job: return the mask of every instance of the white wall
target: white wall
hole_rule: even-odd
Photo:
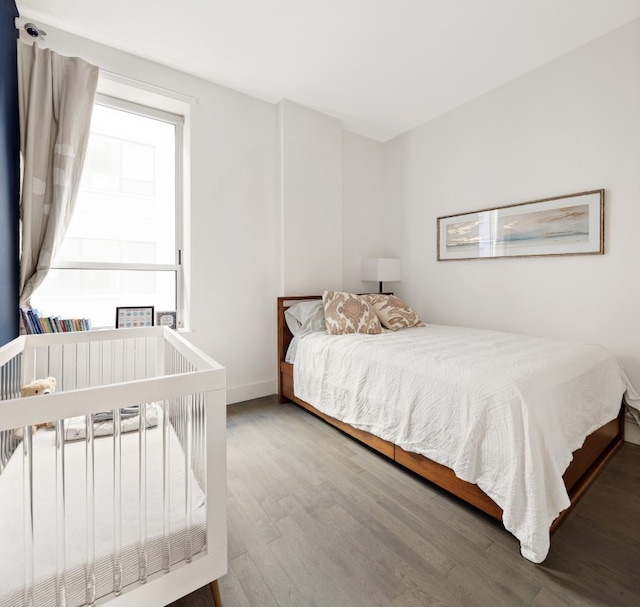
[[[111,72],[195,98],[191,106],[189,159],[191,208],[187,229],[190,239],[190,328],[189,339],[227,368],[228,400],[234,402],[276,392],[275,365],[276,334],[275,303],[279,281],[279,177],[278,114],[276,106],[41,24],[48,33],[48,46],[63,54],[79,56]]]
[[[342,140],[343,174],[342,193],[343,203],[342,216],[343,282],[342,289],[351,292],[363,292],[369,290],[377,290],[377,284],[361,282],[361,260],[365,258],[391,256],[394,252],[386,249],[386,224],[385,167],[384,144],[353,133],[343,132]]]
[[[281,291],[283,295],[306,295],[319,293],[324,289],[341,289],[342,281],[342,130],[340,121],[284,99],[279,105],[281,154],[280,159],[281,181],[282,245],[282,284]]]
[[[477,99],[386,144],[388,180],[387,204],[395,220],[389,225],[389,246],[402,254],[405,275],[397,291],[407,298],[426,320],[437,323],[474,326],[603,344],[618,355],[636,387],[640,388],[640,325],[638,321],[640,240],[638,229],[640,225],[640,21],[636,21]],[[436,217],[444,215],[600,188],[606,189],[606,255],[436,262]]]
[[[403,281],[392,286],[432,322],[460,324],[602,343],[618,354],[636,385],[640,387],[640,327],[634,315],[640,289],[634,274],[640,246],[636,233],[640,218],[640,22],[635,22],[384,145],[343,131],[336,120],[287,101],[276,106],[46,26],[50,46],[64,54],[79,55],[109,71],[193,97],[191,108],[190,174],[190,340],[227,367],[230,403],[275,392],[275,297],[279,294],[312,293],[328,287],[357,291],[373,288],[359,279],[362,257],[400,255],[403,260]],[[606,188],[606,256],[435,262],[437,216],[597,188]]]

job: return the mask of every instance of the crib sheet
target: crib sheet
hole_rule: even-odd
[[[33,457],[35,605],[47,607],[55,605],[56,545],[55,528],[55,430],[39,430],[33,437]],[[0,607],[17,607],[23,605],[24,563],[24,509],[23,505],[22,450],[20,445],[0,476]],[[66,541],[66,600],[69,607],[84,605],[86,600],[86,481],[85,442],[65,443]],[[95,439],[95,513],[96,593],[97,598],[112,593],[113,579],[114,526],[113,493],[113,437]],[[139,432],[122,434],[122,534],[123,586],[138,582],[139,538]],[[149,576],[162,569],[163,501],[162,496],[162,432],[159,428],[147,429],[147,571]],[[172,565],[184,559],[185,532],[185,457],[177,436],[171,427],[170,436],[170,557]],[[204,494],[189,469],[192,479],[192,538],[193,555],[204,549],[206,538],[206,507]]]

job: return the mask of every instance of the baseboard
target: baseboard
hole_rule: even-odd
[[[638,445],[640,445],[640,427],[634,420],[626,418],[625,421],[625,441]]]
[[[227,388],[227,404],[232,404],[266,396],[276,394],[277,392],[277,381],[276,379],[268,381],[255,383],[242,386],[230,387]]]

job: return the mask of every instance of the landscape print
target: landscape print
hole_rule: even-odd
[[[497,217],[495,233],[493,239],[490,230],[485,231],[481,229],[484,218],[480,218],[476,221],[465,222],[451,225],[447,230],[446,246],[449,248],[470,246],[475,247],[493,243],[510,248],[525,243],[529,246],[547,245],[552,238],[555,243],[588,242],[589,238],[589,208],[587,204],[574,207],[567,207],[546,211],[536,211],[509,217]],[[497,211],[486,213],[497,214]]]
[[[602,225],[601,218],[603,207],[603,190],[568,197],[522,204],[438,219],[439,239],[438,259],[464,259],[486,257],[584,253],[603,253],[600,233]]]

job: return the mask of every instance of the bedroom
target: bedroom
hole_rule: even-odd
[[[604,344],[620,358],[636,386],[640,384],[639,327],[635,317],[639,286],[633,278],[640,244],[633,231],[638,217],[639,116],[640,86],[638,82],[640,23],[629,18],[596,39],[385,143],[343,129],[340,120],[291,102],[270,103],[79,37],[59,11],[40,18],[52,45],[63,54],[80,55],[110,71],[199,99],[192,113],[191,205],[191,325],[195,344],[218,359],[228,369],[229,403],[276,393],[274,300],[278,294],[305,294],[332,287],[358,292],[373,287],[360,281],[360,259],[371,256],[396,255],[404,259],[403,281],[392,287],[432,323],[460,324]],[[597,188],[606,188],[606,256],[443,263],[435,261],[435,218],[441,215]],[[20,11],[38,23],[37,3],[17,2]]]

